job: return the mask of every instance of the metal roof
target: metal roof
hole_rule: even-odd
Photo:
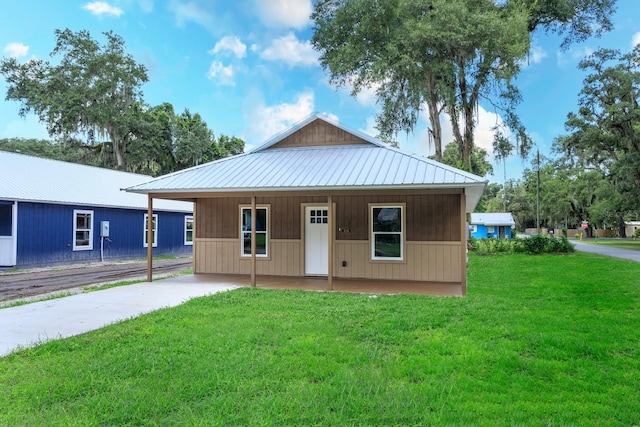
[[[504,213],[471,213],[470,224],[479,224],[489,226],[515,226],[515,222],[513,218],[511,213],[506,212]]]
[[[123,191],[120,189],[151,180],[151,176],[130,173],[13,153],[0,151],[0,199],[4,200],[37,202],[78,205],[142,209],[147,209],[147,196]],[[154,210],[185,212],[193,212],[193,203],[167,200],[154,200]]]
[[[331,123],[371,143],[365,144],[313,146],[280,148],[268,148],[315,120],[328,120],[323,116],[315,115],[265,143],[251,152],[219,160],[160,177],[148,182],[127,188],[128,191],[146,194],[151,193],[158,195],[164,193],[296,191],[309,190],[364,190],[466,188],[468,211],[473,210],[485,187],[487,181],[480,177],[423,157],[406,153],[388,146],[376,139]]]

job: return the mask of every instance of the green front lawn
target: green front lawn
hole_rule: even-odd
[[[640,264],[581,253],[565,256],[470,256],[469,293],[464,299],[407,295],[385,296],[295,291],[242,289],[191,301],[179,307],[162,310],[72,339],[59,340],[0,359],[0,426],[33,425],[324,425],[563,425],[590,426],[639,425],[640,416]]]
[[[614,247],[627,249],[640,250],[640,240],[636,240],[608,239],[604,239],[586,239],[581,241],[584,243],[594,244],[604,246]]]

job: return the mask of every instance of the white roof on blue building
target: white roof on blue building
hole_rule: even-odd
[[[473,210],[485,187],[487,181],[480,177],[423,157],[407,153],[391,147],[378,140],[360,132],[348,129],[322,115],[313,115],[248,153],[215,161],[160,177],[146,183],[130,187],[127,191],[160,196],[164,193],[254,192],[373,190],[466,188],[468,211]],[[295,134],[318,121],[328,123],[333,140],[322,144],[297,144]],[[352,138],[342,144],[345,135]],[[314,129],[308,127],[306,136]]]
[[[122,191],[120,189],[151,180],[151,176],[129,173],[102,168],[0,151],[0,200],[63,204],[84,206],[147,209],[147,196]],[[193,203],[168,200],[154,200],[154,210],[182,212],[193,212]]]
[[[475,225],[498,226],[515,226],[515,222],[513,218],[511,213],[507,212],[502,213],[471,213],[470,217],[470,224]]]

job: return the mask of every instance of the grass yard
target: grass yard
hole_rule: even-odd
[[[56,341],[0,358],[0,426],[54,425],[256,425],[479,425],[626,426],[640,423],[640,264],[582,253],[566,256],[470,256],[469,293],[465,299],[406,295],[390,296],[242,289],[191,301],[179,307],[162,310],[74,338]]]
[[[588,239],[581,241],[584,243],[613,247],[628,249],[640,250],[640,240],[636,240],[608,239]]]

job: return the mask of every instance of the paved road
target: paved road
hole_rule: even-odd
[[[186,275],[152,282],[146,282],[44,301],[36,302],[24,305],[0,309],[0,358],[21,347],[27,347],[51,340],[72,336],[98,329],[112,323],[166,307],[177,306],[192,298],[208,295],[237,288],[234,284],[206,283],[206,277],[202,278],[197,275]]]
[[[578,251],[594,253],[618,258],[628,259],[633,261],[640,262],[640,251],[629,249],[618,248],[585,243],[579,242],[572,242]]]
[[[15,272],[0,272],[0,302],[26,298],[58,291],[105,283],[110,283],[128,279],[141,278],[146,277],[147,267],[146,261],[138,262],[95,264],[76,266],[69,266],[65,268],[31,270]],[[159,277],[170,273],[192,268],[192,258],[176,258],[178,259],[158,260],[153,262],[154,277]]]

